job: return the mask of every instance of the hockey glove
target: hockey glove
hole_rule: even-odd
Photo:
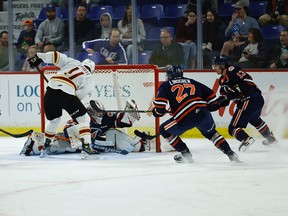
[[[28,63],[29,63],[31,68],[34,68],[40,65],[43,61],[42,59],[37,56],[37,54],[33,57],[28,59]]]
[[[219,96],[215,102],[211,104],[210,105],[209,103],[207,107],[210,112],[216,111],[217,110],[224,106],[228,106],[229,104],[229,100],[228,100],[226,95],[223,95]]]
[[[156,108],[153,108],[152,113],[154,117],[161,117],[165,114],[163,113],[161,113],[157,112]]]

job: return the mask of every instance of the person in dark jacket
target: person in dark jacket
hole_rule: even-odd
[[[276,49],[274,53],[274,56],[270,65],[271,70],[272,69],[281,68],[288,68],[288,29],[284,29],[286,30],[281,31],[280,36],[280,44]]]

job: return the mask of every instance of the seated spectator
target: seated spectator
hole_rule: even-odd
[[[263,26],[267,24],[279,24],[284,26],[288,26],[288,1],[286,0],[269,0],[266,9],[266,13],[263,15],[259,17],[258,21],[260,26]]]
[[[223,45],[221,52],[222,55],[228,55],[229,51],[233,50],[235,45],[239,45],[244,44],[247,39],[248,31],[251,28],[255,28],[259,29],[259,26],[257,20],[247,15],[248,7],[247,2],[246,2],[242,0],[236,2],[235,7],[235,11],[232,15],[232,18],[228,26],[225,31],[225,38],[230,40],[226,41]]]
[[[8,71],[9,69],[9,50],[8,46],[9,36],[8,31],[2,31],[0,34],[0,60],[1,58],[0,65],[0,71]],[[17,50],[15,46],[13,49],[14,62],[16,63],[17,55]]]
[[[49,3],[46,7],[46,13],[47,19],[42,22],[39,26],[36,35],[35,40],[35,44],[39,46],[39,48],[44,51],[42,52],[54,51],[62,44],[64,37],[64,24],[62,20],[56,16],[56,11],[54,6],[50,4]]]
[[[218,15],[216,11],[212,9],[208,9],[206,15],[205,20],[203,23],[203,43],[202,47],[203,51],[203,59],[204,67],[207,68],[211,68],[211,62],[215,56],[220,54],[221,49],[224,42],[224,32],[226,27],[224,23],[219,20]]]
[[[24,23],[24,28],[20,33],[19,37],[18,38],[16,46],[19,52],[22,54],[26,55],[27,53],[28,48],[33,45],[35,45],[35,40],[36,32],[34,29],[34,27],[33,20],[24,20],[23,25]]]
[[[77,7],[76,16],[74,19],[75,42],[75,52],[76,54],[82,51],[82,44],[84,41],[88,41],[93,39],[95,30],[94,29],[93,22],[89,19],[86,17],[87,11],[86,12],[86,7],[83,3],[83,5],[80,5]],[[57,49],[60,51],[65,51],[69,50],[69,23],[66,23],[64,29],[64,38],[63,45],[62,45]]]
[[[168,29],[164,28],[165,29],[162,29],[160,34],[161,44],[155,48],[149,60],[149,64],[159,65],[157,66],[161,68],[163,67],[166,68],[166,69],[172,65],[179,65],[183,66],[184,62],[184,52],[182,46],[173,41],[171,33]]]
[[[118,22],[118,29],[120,30],[121,34],[121,42],[126,48],[127,46],[127,56],[128,60],[131,59],[132,55],[132,30],[132,6],[127,4],[123,19]],[[141,19],[137,18],[137,38],[138,46],[141,50],[141,42],[146,38],[146,34],[143,22]]]
[[[213,9],[214,11],[218,11],[218,1],[216,0],[202,0],[202,16],[205,17],[206,15],[206,11],[207,13],[208,9]],[[186,8],[186,14],[189,10],[190,12],[190,9],[195,8],[197,7],[197,3],[196,5],[197,0],[188,0]]]
[[[272,69],[281,68],[288,68],[288,29],[285,29],[281,31],[280,36],[280,44],[277,48],[274,53],[273,59],[270,65],[271,70]]]
[[[112,19],[110,14],[108,13],[103,13],[100,17],[100,22],[96,24],[96,32],[95,39],[102,39],[109,38],[109,35],[112,29]]]
[[[185,47],[189,46],[189,52],[185,51],[184,62],[185,68],[189,68],[193,69],[196,68],[196,54],[197,48],[196,44],[197,36],[197,16],[195,8],[190,8],[190,9],[187,13],[187,17],[182,17],[179,22],[176,33],[175,37],[175,41],[183,46],[184,49],[186,49]]]
[[[121,44],[120,41],[120,32],[117,28],[113,28],[110,33],[109,38],[103,39],[98,39],[90,41],[83,42],[83,49],[89,53],[91,54],[95,51],[100,52],[101,56],[101,61],[97,64],[126,64],[128,63],[126,55],[125,50]]]
[[[31,68],[30,64],[28,63],[28,59],[34,57],[37,52],[40,52],[40,50],[37,45],[33,45],[29,47],[27,52],[27,56],[24,62],[22,69],[22,71],[26,71],[24,72],[31,71],[29,72],[33,71],[37,71],[37,69],[35,68]],[[39,64],[39,68],[41,68],[40,66]]]
[[[250,28],[248,32],[248,39],[245,43],[240,46],[235,47],[233,51],[234,60],[236,56],[237,64],[242,68],[264,68],[267,66],[268,54],[268,49],[266,44],[262,37],[260,30],[256,28]],[[233,57],[229,56],[232,61]]]

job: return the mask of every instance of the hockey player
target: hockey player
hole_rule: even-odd
[[[108,148],[121,150],[125,150],[127,153],[132,151],[139,152],[145,151],[145,147],[150,148],[149,141],[141,139],[139,136],[134,138],[115,128],[131,127],[135,121],[140,119],[139,113],[137,113],[137,106],[134,100],[127,100],[125,109],[132,112],[121,112],[117,113],[103,112],[97,112],[90,106],[86,109],[91,119],[90,123],[91,135],[91,145],[93,149],[110,152]],[[57,133],[50,149],[51,154],[76,153],[80,151],[74,147],[80,145],[78,123],[73,120],[69,120],[64,129],[64,133]],[[27,156],[32,155],[38,155],[44,144],[44,135],[39,132],[33,132],[32,134],[25,143],[23,148],[20,153]],[[99,101],[95,100],[95,104],[102,110],[104,110],[103,104]]]
[[[264,99],[260,90],[254,82],[251,76],[240,68],[241,67],[230,65],[229,63],[229,59],[227,56],[217,55],[213,60],[212,67],[218,75],[222,75],[219,79],[220,89],[220,95],[214,104],[210,108],[211,111],[214,111],[218,109],[223,106],[227,106],[231,100],[237,104],[237,108],[234,113],[228,129],[230,135],[234,137],[241,142],[239,147],[239,151],[244,151],[252,145],[256,141],[246,133],[243,129],[247,127],[248,123],[254,126],[258,131],[265,139],[262,143],[265,145],[275,144],[277,141],[273,134],[270,130],[268,126],[260,117],[261,113],[264,103]]]
[[[79,123],[79,136],[82,142],[82,159],[86,158],[90,155],[97,153],[90,148],[91,136],[89,125],[89,116],[84,105],[82,104],[81,100],[93,91],[94,87],[93,79],[91,74],[95,71],[95,63],[89,59],[85,59],[82,63],[80,61],[70,58],[65,55],[55,51],[56,52],[38,53],[33,57],[28,60],[31,67],[36,67],[43,62],[47,63],[51,63],[61,68],[56,75],[52,76],[48,83],[48,84],[44,98],[44,108],[46,117],[48,121],[45,127],[45,142],[40,156],[41,158],[45,157],[51,153],[51,144],[55,136],[57,128],[61,120],[62,112],[63,109],[67,111],[71,117]]]
[[[174,160],[179,163],[193,162],[191,154],[187,146],[179,136],[186,131],[196,127],[201,132],[203,136],[212,141],[214,145],[229,157],[230,161],[235,162],[240,162],[237,154],[233,152],[225,139],[215,130],[215,123],[210,112],[207,108],[207,103],[213,103],[216,98],[215,94],[212,89],[192,79],[183,77],[183,72],[180,66],[171,66],[167,69],[166,76],[166,81],[162,83],[158,90],[154,103],[153,115],[156,117],[162,117],[167,112],[166,107],[167,103],[169,103],[173,117],[172,117],[160,125],[160,133],[176,151],[180,152],[182,153],[174,156]]]

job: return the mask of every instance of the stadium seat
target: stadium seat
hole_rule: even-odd
[[[41,9],[39,14],[38,17],[39,20],[45,20],[47,18],[46,13],[46,9],[45,7]],[[61,8],[59,7],[55,7],[56,12],[56,16],[59,18],[62,18]]]
[[[146,4],[148,5],[143,5],[141,9],[141,16],[139,17],[144,18],[151,18],[155,17],[159,19],[159,18],[163,16],[164,10],[164,6],[159,4]]]
[[[264,39],[269,40],[275,39],[279,39],[281,31],[285,28],[284,27],[280,25],[266,25],[260,28],[261,32],[262,35]]]
[[[152,51],[150,51],[146,50],[148,51],[139,52],[138,55],[138,64],[148,64],[149,62],[149,60],[152,54]]]
[[[235,9],[235,4],[229,3],[223,3],[225,4],[221,4],[219,7],[218,12],[218,16],[223,17],[231,17],[231,16],[233,13]]]
[[[255,17],[259,17],[264,14],[265,14],[266,10],[266,7],[268,2],[266,1],[261,1],[257,2],[250,2],[249,7],[249,16]]]
[[[155,39],[159,40],[160,39],[160,35],[161,29],[166,28],[170,31],[172,36],[174,37],[174,28],[172,27],[153,27],[149,30],[148,34],[147,39]]]
[[[162,27],[169,26],[174,27],[172,28],[177,29],[179,22],[179,21],[181,17],[161,17],[158,21],[158,25]]]
[[[109,13],[113,18],[113,7],[109,5],[98,5],[96,6],[95,6],[90,9],[90,13],[89,18],[92,20],[99,20],[101,15],[104,13]]]
[[[115,6],[114,9],[113,19],[122,19],[124,16],[126,8],[126,5],[118,5],[120,6]],[[137,6],[137,13],[136,11],[137,18],[140,14],[140,6]]]
[[[69,9],[66,9],[62,10],[62,20],[68,20],[69,18]],[[76,9],[75,7],[74,16],[75,18],[76,15]]]
[[[82,62],[83,60],[88,59],[89,59],[95,62],[95,64],[98,64],[100,61],[101,54],[99,52],[95,52],[92,54],[87,53],[89,52],[81,52],[77,54],[76,59]]]
[[[165,9],[164,16],[167,17],[180,17],[184,16],[184,15],[186,8],[186,4],[173,4],[171,5],[167,5],[167,7]]]
[[[157,46],[161,45],[161,40],[159,39],[144,39],[143,42],[144,48],[146,51],[150,50],[154,50]]]

